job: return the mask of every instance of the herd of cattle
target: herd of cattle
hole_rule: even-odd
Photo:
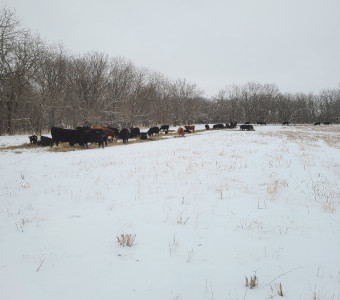
[[[114,137],[118,141],[120,138],[124,143],[128,143],[129,138],[136,138],[138,137],[142,140],[146,140],[150,135],[159,134],[163,130],[167,135],[169,130],[169,125],[164,125],[161,127],[154,127],[150,128],[147,132],[140,132],[140,129],[138,127],[132,128],[129,130],[126,128],[119,130],[117,128],[107,127],[102,127],[96,126],[92,127],[78,127],[75,129],[67,129],[55,127],[51,127],[51,138],[46,136],[41,136],[40,141],[36,135],[29,136],[30,143],[36,144],[42,146],[48,146],[52,147],[54,144],[58,146],[60,142],[67,142],[71,146],[78,144],[83,147],[88,147],[89,143],[93,144],[97,144],[101,147],[104,147],[104,144],[107,145],[108,141],[113,141]]]
[[[67,142],[71,146],[78,144],[83,147],[88,147],[88,144],[97,144],[104,149],[104,144],[107,145],[108,141],[118,140],[121,139],[124,143],[128,143],[129,138],[139,138],[142,140],[148,139],[148,136],[159,135],[161,131],[168,135],[169,129],[169,125],[163,125],[160,127],[152,127],[146,132],[141,132],[139,128],[137,127],[129,129],[125,128],[118,130],[117,128],[96,126],[92,127],[78,127],[75,129],[67,129],[55,127],[51,127],[51,138],[46,136],[41,136],[40,141],[36,135],[29,136],[30,143],[36,144],[42,146],[48,146],[52,147],[55,143],[56,147],[61,142]],[[189,125],[183,127],[179,127],[177,130],[178,136],[183,136],[187,133],[195,132],[195,126]],[[237,121],[225,124],[216,124],[211,127],[214,129],[223,129],[221,128],[233,129],[237,127]],[[240,130],[254,130],[254,126],[245,121],[246,124],[240,125]],[[266,125],[266,122],[258,121],[257,125]],[[210,127],[207,123],[204,128],[209,131]],[[289,125],[289,122],[283,122],[282,125]],[[324,122],[324,125],[330,125],[330,122]],[[320,121],[313,124],[316,125],[320,125]]]

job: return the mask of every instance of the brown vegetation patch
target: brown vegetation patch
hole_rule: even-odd
[[[185,135],[183,136],[175,135],[174,138],[181,138],[185,137]]]
[[[31,149],[34,149],[40,147],[35,144],[27,143],[24,144],[12,146],[2,147],[0,147],[0,151],[13,150]],[[21,153],[20,151],[16,151],[15,153]]]
[[[270,201],[275,201],[277,198],[279,194],[282,189],[288,187],[288,185],[287,181],[283,180],[275,179],[276,180],[272,180],[267,186],[267,192],[269,196]]]
[[[293,141],[305,146],[308,145],[315,145],[319,141],[325,142],[328,146],[339,149],[340,147],[340,126],[333,125],[327,126],[316,126],[310,125],[312,126],[292,126],[276,132],[260,132],[259,134],[263,136],[277,137],[279,138],[284,137],[288,139],[289,141]]]

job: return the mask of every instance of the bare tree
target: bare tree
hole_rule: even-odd
[[[41,55],[34,77],[37,94],[37,98],[39,99],[39,115],[42,118],[41,127],[36,129],[37,131],[48,130],[51,126],[60,125],[62,117],[64,101],[66,94],[66,90],[68,85],[67,80],[67,74],[69,61],[61,44],[46,49]]]
[[[32,103],[28,96],[32,96],[28,92],[32,91],[31,82],[36,64],[42,50],[43,44],[39,36],[33,36],[30,32],[19,27],[20,23],[13,13],[7,9],[3,9],[0,18],[0,28],[1,32],[0,45],[0,54],[1,66],[0,70],[1,86],[1,103],[4,110],[1,114],[5,121],[2,131],[12,134],[18,129],[27,129],[29,119],[26,114],[24,109]]]
[[[327,121],[332,122],[336,122],[340,120],[340,88],[338,89],[328,89],[322,90],[318,98],[317,103],[318,101],[319,115],[319,119],[324,122]]]

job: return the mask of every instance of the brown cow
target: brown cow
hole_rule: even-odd
[[[184,136],[185,132],[184,133],[184,128],[180,127],[179,127],[177,131],[179,135],[180,136]]]
[[[186,130],[193,130],[191,131],[195,132],[195,126],[191,125],[189,125],[191,126],[188,125],[184,126]]]
[[[94,126],[93,129],[100,129],[104,131],[105,133],[105,143],[107,146],[107,141],[109,141],[113,142],[113,138],[117,137],[116,136],[114,132],[114,131],[109,128],[97,126]]]

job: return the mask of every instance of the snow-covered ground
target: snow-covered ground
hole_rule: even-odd
[[[0,299],[8,300],[27,299],[37,300],[114,299],[250,299],[280,298],[278,291],[281,283],[284,299],[340,300],[340,126],[255,126],[256,131],[246,132],[235,130],[205,131],[179,138],[171,137],[164,140],[71,152],[50,152],[48,148],[2,150],[9,145],[16,145],[29,142],[27,136],[0,136],[0,216]],[[116,239],[122,235],[136,235],[132,247],[122,247]],[[249,281],[256,276],[255,288],[246,287],[246,276]]]

